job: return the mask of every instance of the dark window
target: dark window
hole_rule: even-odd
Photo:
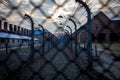
[[[96,29],[99,29],[99,26],[97,24]]]
[[[118,37],[116,33],[111,33],[110,36],[110,41],[113,41],[111,42],[116,41],[118,40]]]
[[[92,41],[96,40],[95,39],[95,37],[93,33],[92,35]]]
[[[1,39],[0,43],[1,41],[1,43],[5,43],[5,39]]]
[[[14,43],[14,39],[12,39],[12,43]]]
[[[98,39],[101,43],[101,41],[104,42],[105,40],[106,34],[104,33],[99,33],[98,35]]]
[[[19,44],[19,40],[18,38],[18,42]]]
[[[11,42],[9,41],[11,40],[7,39],[7,43]]]
[[[96,29],[103,29],[104,25],[98,25],[97,24]]]

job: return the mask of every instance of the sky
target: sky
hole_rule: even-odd
[[[35,25],[35,27],[39,27],[36,25],[41,24],[49,31],[53,33],[56,29],[57,28],[56,25],[55,25],[56,23],[59,27],[59,23],[64,23],[63,27],[64,26],[69,25],[72,29],[74,32],[74,27],[73,23],[68,20],[68,17],[69,19],[72,15],[72,18],[76,23],[78,27],[78,28],[83,25],[87,22],[87,13],[84,7],[82,7],[81,3],[80,5],[74,2],[76,1],[73,0],[0,0],[1,4],[0,2],[0,18],[5,18],[8,22],[30,29],[30,24],[29,20],[22,20],[24,19],[20,16],[24,16],[24,14],[28,14],[33,18]],[[92,17],[98,13],[99,11],[103,11],[110,19],[120,19],[120,14],[117,13],[120,13],[120,0],[83,0],[90,8],[91,9]],[[20,6],[17,9],[13,10],[11,6]],[[61,15],[64,17],[62,18],[58,18],[59,15]],[[38,6],[38,8],[36,9],[33,7]],[[115,13],[117,16],[118,17],[114,17]],[[104,4],[104,8],[103,6]],[[73,15],[74,13],[74,17]],[[55,24],[53,24],[54,22]]]

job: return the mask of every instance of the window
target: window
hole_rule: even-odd
[[[101,25],[97,25],[96,28],[96,29],[100,29],[98,30],[103,29],[104,25],[100,24]]]
[[[5,39],[1,39],[0,41],[1,43],[5,43]]]
[[[12,39],[12,43],[14,43],[14,39]]]
[[[111,33],[110,36],[110,40],[111,42],[119,40],[118,39],[118,37],[116,33]]]
[[[11,42],[9,41],[11,40],[7,39],[7,43]]]
[[[104,42],[106,40],[105,37],[106,39],[106,34],[104,33],[99,33],[98,35],[98,39],[100,42]]]
[[[18,42],[19,44],[19,40],[18,38]]]

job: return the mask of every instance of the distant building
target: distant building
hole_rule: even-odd
[[[16,25],[8,23],[8,22],[1,20],[0,21],[0,48],[4,48],[6,45],[7,43],[8,47],[13,47],[23,45],[28,45],[29,41],[30,43],[31,37],[30,38],[31,35],[31,31],[29,30]],[[35,40],[37,40],[36,37]]]
[[[93,17],[92,22],[92,41],[103,42],[111,42],[118,41],[120,38],[120,20],[110,20],[103,12],[99,12],[98,14]],[[80,30],[80,33],[78,35],[78,41],[80,41],[84,42],[86,39],[87,31],[87,27],[86,26],[88,25],[86,25],[82,26],[79,30]]]

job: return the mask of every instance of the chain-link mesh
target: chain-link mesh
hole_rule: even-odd
[[[120,61],[119,63],[120,57],[120,35],[119,37],[120,31],[120,0],[0,0],[0,80],[119,80],[120,78]],[[82,2],[83,1],[87,4],[91,11],[90,13]],[[89,14],[91,16],[88,18]],[[92,27],[91,29],[90,31],[90,27]]]

